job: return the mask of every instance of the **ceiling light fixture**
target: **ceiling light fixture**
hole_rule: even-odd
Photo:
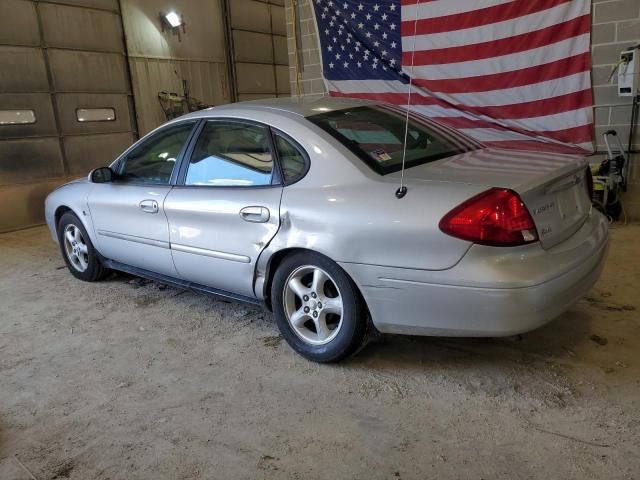
[[[160,21],[163,33],[166,29],[167,30],[174,34],[177,34],[180,42],[181,40],[181,33],[186,33],[184,18],[182,14],[178,14],[175,10],[172,10],[167,13],[160,13]]]
[[[181,17],[174,11],[171,11],[164,15],[165,19],[170,26],[174,28],[181,26],[183,22]]]

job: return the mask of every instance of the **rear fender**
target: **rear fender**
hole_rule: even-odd
[[[279,230],[269,244],[263,251],[257,261],[254,280],[254,293],[260,298],[268,297],[268,282],[272,258],[290,250],[301,249],[317,252],[339,263],[353,263],[438,271],[449,269],[458,263],[468,250],[472,243],[446,235],[438,229],[439,219],[456,205],[481,191],[485,187],[456,185],[454,189],[443,182],[409,183],[407,196],[399,201],[394,195],[397,185],[391,182],[364,182],[347,186],[324,185],[320,188],[298,188],[298,183],[284,189],[280,212],[281,217]]]

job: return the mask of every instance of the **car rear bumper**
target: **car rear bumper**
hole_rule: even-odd
[[[546,251],[539,244],[508,248],[473,245],[457,266],[441,271],[429,271],[346,263],[341,264],[360,288],[369,308],[375,326],[382,332],[421,335],[448,336],[506,336],[530,331],[557,317],[590,291],[600,276],[606,257],[608,242],[607,221],[602,215],[594,211],[579,231],[564,242]]]

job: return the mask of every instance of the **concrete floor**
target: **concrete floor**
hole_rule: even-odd
[[[0,479],[241,479],[266,478],[299,479],[450,479],[459,478],[640,479],[640,241],[639,224],[613,229],[610,257],[602,279],[588,298],[554,323],[517,339],[443,339],[390,337],[371,344],[356,357],[341,365],[317,365],[300,358],[282,341],[270,315],[255,308],[227,303],[120,275],[96,284],[79,282],[70,275],[44,227],[0,236]]]

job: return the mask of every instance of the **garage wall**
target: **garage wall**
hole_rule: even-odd
[[[615,129],[624,141],[625,149],[627,145],[631,113],[631,97],[617,97],[617,77],[614,75],[613,84],[608,82],[611,72],[618,60],[620,52],[626,48],[640,43],[640,0],[593,0],[592,52],[593,70],[592,78],[594,87],[595,105],[596,131],[599,151],[605,149],[602,139],[602,133],[611,128]],[[636,129],[633,143],[636,150],[640,149],[640,129]]]
[[[225,45],[225,29],[222,12],[221,0],[191,0],[187,1],[155,0],[121,0],[126,38],[139,128],[142,135],[165,121],[165,116],[158,100],[158,91],[168,91],[183,95],[182,79],[188,82],[191,96],[208,105],[226,104],[232,100],[228,78]],[[178,36],[168,31],[162,32],[160,14],[173,10],[183,15],[186,32]]]
[[[125,57],[120,13],[117,0],[1,0],[0,6],[0,113],[18,110],[36,116],[33,123],[0,125],[0,216],[0,232],[43,223],[43,199],[54,187],[70,179],[86,175],[92,168],[107,164],[134,139],[135,131],[130,86]],[[82,121],[87,115],[77,109],[109,109],[104,121]]]
[[[239,101],[278,96],[290,96],[287,49],[287,33],[285,21],[284,0],[227,0],[227,5],[230,16],[229,31],[232,42],[235,90]]]
[[[595,102],[596,130],[598,142],[598,149],[603,149],[601,133],[611,128],[615,128],[627,144],[631,113],[630,99],[618,98],[615,85],[608,85],[607,80],[620,52],[626,47],[640,43],[640,0],[593,0],[593,48],[593,79]],[[307,94],[325,94],[326,90],[322,80],[319,45],[311,4],[308,0],[298,0],[295,13],[293,7],[293,0],[286,0],[286,14],[290,71],[291,91]],[[634,147],[640,150],[640,129],[637,129],[634,138]],[[294,12],[297,17],[297,32],[294,26]],[[296,35],[298,39],[299,52],[296,52]],[[296,70],[296,60],[301,66]]]
[[[297,0],[294,11],[294,0],[285,0],[286,25],[288,42],[289,74],[292,94],[308,95],[313,94],[324,95],[327,91],[322,76],[321,56],[318,37],[311,3],[306,0]]]

